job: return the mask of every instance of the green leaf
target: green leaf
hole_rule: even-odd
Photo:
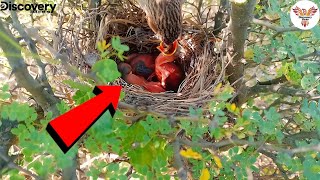
[[[226,102],[228,100],[233,97],[234,90],[230,85],[226,85],[223,89],[223,91],[222,92],[218,94],[216,98],[220,101]]]
[[[304,71],[310,73],[308,72],[316,74],[319,73],[320,69],[320,64],[316,62],[306,62],[302,63],[302,65],[304,67],[302,67]]]
[[[95,96],[95,94],[93,94],[92,90],[88,91],[84,91],[78,90],[72,98],[76,103],[78,105],[79,105],[89,100]]]
[[[299,38],[294,32],[289,32],[284,35],[284,39],[283,41],[287,48],[287,51],[291,51],[295,53],[294,54],[293,56],[296,58],[305,54],[305,53],[308,48]]]
[[[101,53],[100,57],[101,55],[101,59],[102,58],[108,57],[106,56],[111,53],[111,52],[107,50],[108,51],[103,51],[105,52]]]
[[[303,175],[304,175],[306,179],[315,180],[316,180],[320,179],[319,166],[320,168],[320,161],[318,161],[313,158],[309,156],[307,156],[304,161],[303,164]]]
[[[320,40],[320,26],[318,25],[317,25],[311,29],[312,32],[314,37],[318,40]]]
[[[25,180],[25,177],[15,170],[13,170],[15,171],[11,170],[9,175],[10,179],[11,180]]]
[[[3,99],[1,100],[6,100],[10,98],[11,96],[11,94],[9,92],[9,86],[10,85],[6,84],[2,86],[0,93],[0,100]]]
[[[121,77],[121,73],[118,70],[116,62],[110,59],[104,59],[106,60],[101,60],[95,63],[92,68],[93,72],[95,72],[100,79],[101,80],[105,82],[112,82],[118,78]]]
[[[262,47],[260,46],[254,46],[254,56],[253,61],[257,63],[261,63],[266,57],[265,53],[264,52]]]
[[[319,174],[320,172],[320,165],[315,165],[311,167],[311,171],[316,174]]]
[[[305,98],[302,102],[301,111],[306,114],[310,115],[315,120],[319,121],[320,119],[320,104],[319,106],[320,101],[320,99],[318,103],[314,101],[312,101],[308,102]]]
[[[216,139],[221,139],[219,138],[223,137],[223,132],[222,134],[221,128],[217,127],[213,128],[208,129],[210,130],[211,137],[214,137]]]
[[[280,143],[281,145],[283,138],[284,140],[284,135],[281,131],[277,131],[276,134],[276,138],[279,144]]]
[[[73,81],[74,80],[65,80],[62,82],[70,86],[71,88],[76,89],[87,92],[92,91],[92,87],[87,84],[82,83]]]
[[[63,114],[71,109],[70,108],[64,101],[61,101],[62,102],[57,104],[58,111],[59,109],[60,114]]]
[[[289,27],[290,25],[290,17],[288,13],[286,12],[284,12],[279,9],[278,8],[278,12],[280,12],[280,18],[281,16],[280,21],[281,26],[285,27]],[[280,6],[278,3],[278,7],[280,8]]]
[[[312,74],[308,74],[304,76],[301,81],[301,85],[303,89],[310,90],[316,86],[317,86],[319,82],[318,83],[316,77]]]
[[[108,111],[104,113],[90,129],[90,132],[95,136],[105,136],[111,134],[113,131],[113,121],[114,121],[112,117],[109,112],[110,111]]]
[[[112,47],[119,52],[129,51],[129,47],[125,45],[123,45],[122,46],[121,41],[119,36],[116,36],[112,38]]]
[[[194,108],[190,106],[189,109],[189,113],[191,117],[201,117],[203,112],[204,111],[200,108],[198,109],[194,109]]]
[[[265,115],[267,119],[268,120],[272,121],[276,123],[280,121],[281,115],[276,111],[275,107],[271,107],[269,110],[265,110]]]
[[[283,65],[284,70],[283,74],[286,76],[287,80],[293,83],[294,84],[299,85],[302,77],[296,70],[293,63],[285,63],[284,67]]]
[[[5,86],[4,84],[1,90],[4,92],[5,92],[9,91],[10,87],[9,88],[9,84],[5,84]]]

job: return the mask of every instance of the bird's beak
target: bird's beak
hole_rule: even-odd
[[[164,53],[165,50],[163,46],[163,42],[161,41],[159,46],[157,46],[157,48],[160,52]]]
[[[160,45],[156,48],[164,55],[167,56],[171,56],[175,54],[178,48],[178,40],[176,40],[173,42],[173,46],[168,50],[166,50],[162,41],[161,41]]]

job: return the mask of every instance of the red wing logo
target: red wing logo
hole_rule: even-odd
[[[306,9],[302,8],[302,9],[297,6],[296,7],[292,9],[295,14],[301,19],[301,25],[305,27],[309,25],[309,21],[312,17],[316,13],[318,9],[313,6],[314,7],[309,8],[308,12]]]

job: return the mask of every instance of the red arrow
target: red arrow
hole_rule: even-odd
[[[96,86],[93,91],[96,96],[88,101],[64,114],[51,121],[48,125],[46,129],[47,131],[55,141],[65,154],[78,140],[103,114],[105,112],[106,112],[108,109],[112,117],[113,117],[117,108],[121,90],[121,86]]]

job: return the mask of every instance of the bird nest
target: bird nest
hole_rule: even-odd
[[[186,77],[180,86],[177,92],[153,93],[147,92],[141,87],[126,83],[123,79],[118,79],[115,84],[122,85],[123,90],[126,94],[124,101],[129,104],[139,107],[147,107],[153,111],[168,115],[188,115],[190,106],[196,108],[204,107],[213,97],[213,92],[218,83],[224,79],[225,60],[223,51],[225,43],[221,37],[219,41],[201,25],[197,26],[184,22],[183,25],[184,30],[180,44],[183,48],[181,55],[181,63],[186,73]],[[159,41],[148,26],[144,12],[138,7],[130,1],[119,1],[115,4],[105,4],[96,9],[87,10],[84,15],[76,11],[71,15],[60,16],[61,32],[63,38],[60,44],[70,53],[70,63],[79,67],[82,71],[87,72],[91,70],[88,62],[93,60],[87,57],[97,57],[98,52],[96,48],[96,42],[103,40],[109,41],[115,35],[120,36],[122,43],[128,45],[131,50],[124,55],[135,53],[160,53],[156,48],[159,44]]]

